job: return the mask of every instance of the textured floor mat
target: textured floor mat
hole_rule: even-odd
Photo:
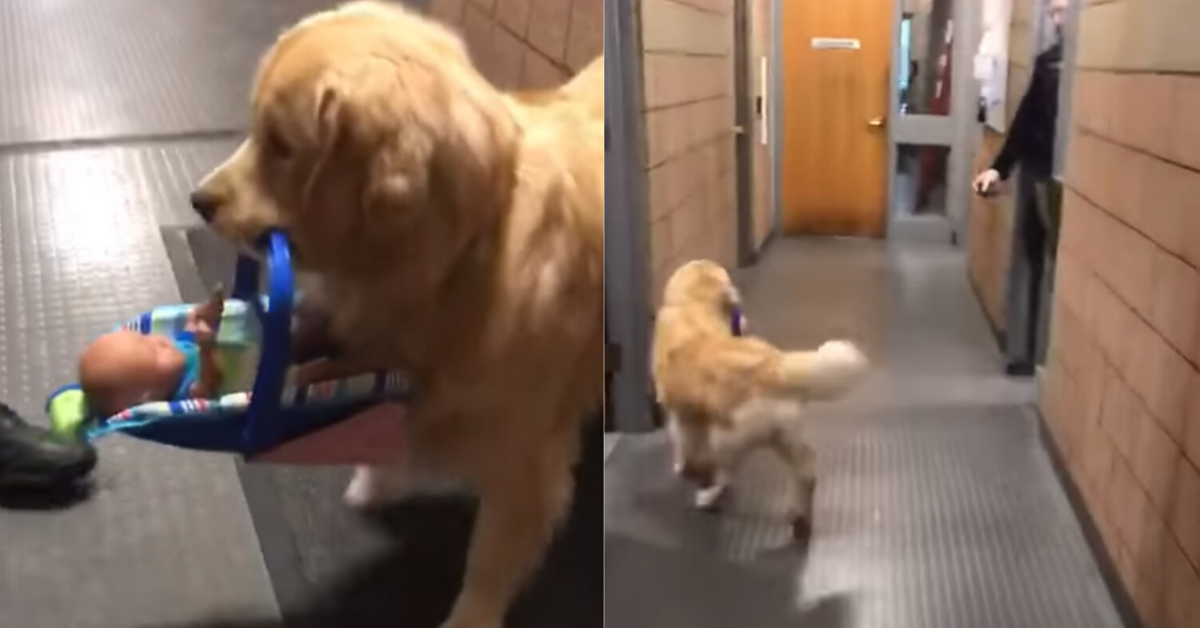
[[[406,628],[437,627],[459,587],[472,508],[457,502],[435,501],[398,507],[377,521],[358,516],[341,505],[341,494],[349,477],[346,469],[251,465],[239,465],[239,472],[279,604],[290,626],[390,628],[403,616]],[[579,468],[577,501],[571,519],[526,598],[513,611],[512,628],[597,628],[602,625],[601,493],[603,446],[600,422],[587,434],[585,462]],[[165,230],[164,238],[185,298],[196,301],[218,282],[230,283],[236,250],[205,228]],[[235,621],[202,626],[251,627],[263,624]]]
[[[661,434],[623,437],[605,470],[606,622],[624,628],[726,628],[730,626],[840,628],[1114,628],[1121,626],[1078,525],[1037,438],[1032,418],[1019,407],[942,407],[934,409],[909,408],[887,411],[814,410],[809,436],[820,453],[814,540],[807,557],[789,545],[785,514],[790,505],[781,469],[770,459],[754,458],[740,476],[724,513],[710,516],[691,509],[683,486],[670,474],[667,444]]]
[[[0,145],[179,134],[244,128],[249,119],[248,92],[257,61],[282,28],[308,12],[336,4],[327,0],[105,0],[6,0],[0,3],[0,85],[6,86],[0,98]]]
[[[127,628],[188,619],[226,611],[250,616],[273,617],[276,606],[231,457],[199,454],[113,437],[102,442],[93,496],[66,511],[0,511],[0,603],[5,625],[40,628]],[[73,378],[77,353],[92,337],[141,310],[178,300],[178,292],[155,218],[160,207],[175,201],[188,176],[159,153],[139,153],[134,149],[88,149],[0,156],[0,394],[37,422],[45,394]],[[180,156],[196,149],[180,145],[169,150]]]

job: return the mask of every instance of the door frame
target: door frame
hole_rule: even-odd
[[[781,135],[773,119],[781,98],[777,86],[782,79],[777,76],[782,50],[778,43],[780,0],[766,1],[767,45],[761,51],[769,72],[764,81],[761,112],[750,106],[747,96],[754,86],[750,54],[752,30],[751,0],[734,0],[732,17],[733,27],[733,72],[734,126],[741,130],[735,134],[736,224],[737,263],[740,268],[755,265],[777,236],[780,220],[778,177],[782,152],[777,152]],[[766,189],[761,192],[767,196],[768,224],[761,242],[756,239],[757,230],[755,211],[757,196],[754,161],[756,154],[758,115],[768,130],[766,164],[769,180]]]
[[[637,40],[632,4],[624,0],[605,0],[605,119],[606,124],[605,177],[605,326],[608,343],[612,346],[605,356],[616,365],[606,365],[612,372],[610,419],[617,432],[642,432],[654,429],[649,382],[649,335],[650,329],[648,215],[643,131],[640,44]]]
[[[900,66],[908,60],[901,58],[901,24],[903,20],[903,0],[893,0],[893,34],[888,133],[888,239],[928,241],[932,239],[957,244],[965,242],[970,206],[969,184],[975,144],[975,126],[978,98],[973,71],[973,60],[981,35],[981,3],[977,0],[953,0],[950,17],[952,23],[953,45],[951,55],[951,95],[949,112],[946,116],[926,115],[901,115],[899,90]],[[946,172],[945,217],[916,217],[903,215],[900,211],[898,181],[899,149],[901,145],[943,146],[949,148]]]
[[[1014,220],[1007,284],[1005,319],[1006,331],[1004,350],[1007,362],[1018,367],[1038,369],[1044,366],[1050,337],[1054,289],[1053,283],[1056,271],[1054,259],[1045,259],[1043,273],[1039,286],[1038,309],[1033,318],[1029,317],[1027,301],[1031,296],[1032,273],[1026,260],[1019,252],[1024,250],[1024,231],[1015,228],[1018,222]],[[1063,30],[1063,60],[1059,78],[1058,105],[1053,153],[1052,176],[1062,184],[1071,122],[1071,95],[1074,84],[1079,22],[1084,0],[1070,0],[1064,17]],[[1035,34],[1029,65],[1033,67],[1037,57],[1050,44],[1053,33],[1047,22],[1049,0],[1033,0],[1035,4],[1032,28]],[[1023,204],[1032,202],[1033,188],[1018,169],[1014,188],[1016,209]],[[1026,355],[1026,345],[1029,334],[1035,334],[1034,355]]]
[[[899,77],[900,27],[903,11],[902,0],[892,0],[892,43],[887,131],[888,155],[886,160],[887,214],[884,239],[905,239],[908,232],[903,218],[897,220],[897,199],[896,172],[899,144],[920,142],[950,146],[950,156],[947,166],[946,221],[950,242],[965,246],[970,207],[970,184],[972,160],[977,140],[975,122],[978,101],[973,73],[973,60],[981,34],[981,6],[978,0],[954,0],[953,12],[955,44],[952,55],[951,108],[948,116],[909,116],[904,120],[900,120],[898,81]],[[782,94],[783,78],[783,41],[782,11],[784,0],[770,0],[770,18],[771,38],[768,54],[767,124],[771,144],[769,151],[771,166],[771,229],[762,250],[778,233],[782,219],[782,127],[785,121],[775,115],[783,110]],[[746,207],[738,213],[752,211]]]
[[[783,111],[783,42],[783,4],[785,0],[770,0],[769,19],[769,26],[771,33],[768,51],[768,75],[769,86],[767,100],[766,122],[768,126],[771,181],[770,185],[771,195],[770,203],[772,222],[768,235],[762,246],[763,251],[778,236],[782,222],[782,162],[783,118],[777,113]],[[750,207],[745,211],[753,211]]]
[[[739,267],[751,266],[756,260],[757,254],[754,238],[754,201],[752,135],[749,131],[753,123],[746,97],[751,88],[747,65],[749,56],[750,28],[748,0],[734,0],[732,17],[733,27],[733,46],[732,55],[734,84],[732,96],[734,101],[735,151],[736,221],[735,230],[737,263]]]

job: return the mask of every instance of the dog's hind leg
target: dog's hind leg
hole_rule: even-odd
[[[694,420],[690,421],[685,421],[676,413],[672,411],[668,413],[667,428],[668,437],[671,443],[673,472],[678,475],[687,477],[689,465],[694,467],[707,466],[712,457],[709,430],[703,422]]]
[[[795,493],[796,505],[792,522],[793,537],[799,542],[807,543],[812,534],[812,515],[816,484],[815,467],[815,453],[800,432],[799,426],[789,422],[781,422],[776,425],[771,441],[771,446],[785,462],[791,473]]]

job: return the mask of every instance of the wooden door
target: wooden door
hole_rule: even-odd
[[[784,233],[883,237],[887,213],[887,148],[886,117],[889,111],[890,67],[893,3],[876,0],[785,0],[782,4],[783,95],[782,128],[782,220]]]
[[[750,134],[751,184],[751,206],[753,246],[756,251],[762,247],[772,228],[772,189],[769,118],[774,112],[768,113],[769,60],[771,47],[770,0],[749,0],[749,6],[746,69],[749,87],[748,94],[751,125],[748,130]]]

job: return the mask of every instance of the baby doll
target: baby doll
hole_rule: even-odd
[[[120,330],[103,335],[86,347],[79,359],[79,381],[93,415],[108,416],[144,402],[213,397],[221,384],[222,374],[217,362],[215,336],[224,308],[223,290],[218,288],[208,302],[197,306],[190,312],[183,331],[173,337]]]

